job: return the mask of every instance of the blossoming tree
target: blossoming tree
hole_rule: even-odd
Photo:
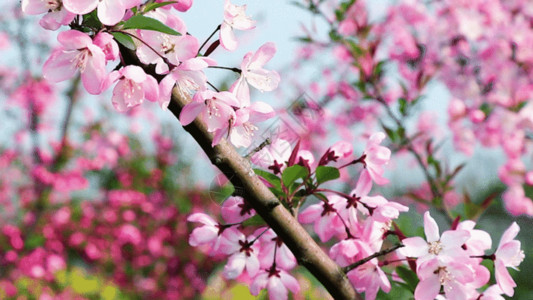
[[[138,290],[143,297],[189,298],[206,286],[199,272],[213,270],[210,261],[223,261],[223,278],[242,282],[254,296],[265,290],[270,299],[285,299],[305,292],[293,271],[299,265],[307,269],[335,299],[382,298],[389,294],[420,299],[501,299],[514,296],[516,285],[507,268],[517,268],[526,256],[517,237],[520,227],[511,221],[495,249],[490,234],[475,224],[499,194],[474,201],[468,191],[461,194],[456,185],[464,164],[451,165],[440,151],[441,134],[433,116],[418,112],[431,95],[428,90],[433,82],[444,83],[452,97],[447,111],[455,148],[471,156],[477,142],[487,147],[500,146],[508,161],[499,168],[499,177],[506,187],[501,197],[509,214],[533,216],[533,204],[523,187],[533,183],[533,173],[527,171],[531,129],[531,59],[528,46],[532,36],[533,7],[526,1],[404,1],[390,6],[384,18],[371,22],[363,0],[334,1],[324,0],[295,2],[316,17],[313,21],[324,26],[326,30],[305,29],[300,52],[290,74],[283,76],[267,66],[277,50],[271,41],[245,54],[239,67],[222,66],[210,55],[215,51],[233,51],[240,47],[238,31],[260,29],[244,6],[225,1],[219,24],[204,42],[191,34],[181,17],[193,5],[193,1],[89,0],[22,0],[21,9],[26,15],[43,15],[39,23],[46,30],[58,30],[57,44],[42,66],[42,77],[27,77],[9,97],[23,103],[30,114],[26,130],[33,139],[31,159],[18,158],[16,151],[3,151],[0,160],[5,167],[1,188],[16,196],[25,212],[21,225],[3,224],[2,262],[12,280],[22,280],[20,274],[44,283],[44,288],[27,290],[40,297],[73,297],[77,289],[68,276],[75,272],[65,264],[71,254],[94,266],[97,272],[112,273],[113,284],[103,284],[102,297],[116,297],[118,288],[131,297]],[[89,94],[107,96],[117,112],[140,115],[155,123],[144,100],[172,113],[233,188],[218,208],[212,208],[203,193],[180,191],[172,184],[173,144],[159,133],[153,136],[157,152],[153,160],[131,150],[126,136],[107,129],[101,121],[88,124],[82,141],[70,141],[67,132],[71,111],[67,110],[60,142],[52,145],[52,154],[40,150],[38,124],[46,106],[37,99],[53,98],[54,83],[70,81],[70,105],[76,102],[80,83]],[[425,182],[388,197],[373,187],[392,185],[385,172],[402,159],[421,170]],[[291,85],[308,100],[274,109],[270,104],[256,100],[254,90],[267,93],[281,87],[288,93]],[[95,189],[91,173],[102,177],[97,189],[104,192],[98,201],[72,202],[74,191]],[[224,69],[237,75],[225,88],[214,86],[204,72],[210,68]],[[296,75],[308,65],[320,68],[321,79],[310,82]],[[267,141],[257,139],[262,124],[273,124],[278,128]],[[192,227],[187,239],[200,258],[178,246],[186,233],[185,219]],[[6,295],[16,297],[23,282],[15,285],[8,280],[2,282]],[[409,218],[423,219],[423,230],[415,231]],[[191,197],[195,209],[185,208],[179,197]],[[31,172],[21,175],[17,164],[24,164]],[[20,40],[20,50],[29,47]],[[439,227],[434,217],[444,220]],[[95,279],[83,278],[85,285]],[[14,208],[9,217],[16,220]]]

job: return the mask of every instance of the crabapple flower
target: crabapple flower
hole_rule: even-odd
[[[269,294],[269,299],[274,300],[281,300],[288,299],[288,292],[289,290],[295,294],[296,294],[300,291],[300,287],[297,280],[292,276],[285,271],[272,266],[270,269],[261,270],[258,275],[254,278],[252,283],[250,286],[250,291],[252,295],[257,296],[262,289],[266,288]]]
[[[429,212],[424,213],[424,230],[427,240],[425,240],[420,237],[413,237],[404,239],[402,242],[405,246],[399,250],[400,253],[408,257],[417,257],[417,273],[419,273],[424,266],[424,263],[436,258],[441,262],[446,263],[452,261],[458,257],[468,257],[465,250],[462,247],[470,237],[470,233],[465,230],[450,230],[443,232],[442,236],[440,236],[438,226],[435,220],[431,217]]]
[[[276,174],[281,173],[281,170],[285,168],[285,162],[287,162],[291,154],[291,146],[289,142],[283,139],[275,139],[272,143],[264,147],[259,151],[253,155],[251,159],[253,163],[259,166],[272,170]]]
[[[229,51],[233,51],[237,48],[238,44],[235,36],[233,31],[234,29],[241,30],[249,30],[255,28],[255,22],[250,17],[245,15],[246,5],[238,6],[233,4],[228,0],[226,0],[224,7],[224,20],[221,25],[220,30],[220,41],[223,48]]]
[[[199,114],[203,120],[207,125],[209,133],[210,132],[229,126],[231,120],[235,119],[235,114],[234,107],[237,108],[241,105],[232,93],[226,91],[216,92],[209,90],[196,92],[191,102],[184,107],[180,114],[179,119],[183,126],[190,124]]]
[[[266,268],[270,266],[275,262],[277,266],[285,270],[289,270],[295,267],[297,263],[296,258],[290,250],[275,233],[272,229],[268,229],[265,233],[266,228],[260,228],[255,231],[254,235],[258,236],[261,234],[259,240],[261,243],[261,255],[259,258],[261,267]]]
[[[261,101],[253,103],[250,107],[243,107],[236,111],[236,117],[230,125],[219,130],[215,133],[213,140],[213,145],[218,144],[221,138],[227,135],[232,144],[237,147],[249,147],[252,143],[252,141],[255,131],[259,129],[254,124],[272,118],[275,114],[273,107]]]
[[[379,132],[370,136],[369,140],[366,147],[364,151],[365,157],[364,161],[366,169],[368,170],[370,176],[374,182],[380,185],[386,184],[390,181],[383,176],[384,171],[382,166],[386,164],[390,161],[391,150],[379,144],[384,140],[386,136],[383,132]]]
[[[415,289],[414,298],[417,300],[433,300],[439,294],[442,285],[447,299],[473,299],[468,295],[475,293],[475,290],[470,286],[465,283],[473,282],[475,273],[470,266],[462,261],[452,261],[444,265],[440,263],[438,259],[432,259],[426,263],[424,268],[420,271],[417,271],[420,281]]]
[[[88,13],[97,8],[98,19],[102,22],[102,24],[111,26],[116,24],[121,21],[125,14],[125,10],[141,4],[143,0],[63,0],[63,3],[66,9],[76,14],[83,15]]]
[[[58,82],[66,80],[74,76],[75,72],[79,69],[81,73],[81,80],[86,90],[91,94],[97,94],[101,93],[103,83],[107,76],[105,68],[105,55],[101,48],[94,44],[91,38],[86,34],[76,30],[70,30],[59,33],[58,37],[61,47],[55,50],[43,66],[43,74],[44,78],[52,82]]]
[[[153,102],[157,101],[159,98],[159,88],[156,80],[152,76],[145,74],[144,70],[141,67],[129,65],[117,71],[112,72],[109,77],[111,81],[119,80],[113,91],[112,99],[112,103],[116,110],[120,112],[123,112],[131,108],[139,105],[146,99]]]
[[[302,223],[314,223],[314,229],[322,242],[326,242],[334,236],[340,236],[342,237],[346,235],[344,223],[338,213],[345,205],[344,198],[336,195],[330,195],[327,200],[321,203],[311,205],[301,212],[298,216],[298,220]]]
[[[247,239],[239,240],[238,243],[240,247],[237,251],[230,256],[227,263],[224,268],[223,275],[228,279],[234,279],[241,275],[245,268],[247,273],[250,277],[254,277],[259,271],[260,265],[258,256],[260,248],[258,243],[254,242],[255,238],[254,236],[251,236]]]
[[[205,225],[194,229],[190,235],[189,240],[189,244],[194,247],[205,245],[210,246],[209,255],[214,256],[221,253],[226,254],[232,253],[238,250],[238,247],[236,241],[242,239],[243,234],[234,228],[221,225],[205,214],[201,213],[194,213],[187,218],[187,222],[198,222]]]
[[[179,91],[185,94],[190,94],[190,93],[206,89],[207,78],[203,70],[209,66],[216,65],[215,61],[206,57],[199,57],[193,58],[184,61],[176,67],[172,69],[173,70],[160,81],[160,94],[159,103],[162,109],[166,109],[169,105],[172,89],[176,85]]]
[[[524,253],[521,249],[521,242],[518,240],[514,240],[520,229],[517,223],[513,222],[509,228],[503,233],[498,247],[495,253],[495,259],[494,263],[495,267],[495,275],[498,285],[505,295],[513,296],[515,290],[513,290],[516,285],[509,273],[507,267],[515,269],[518,267],[525,257]]]
[[[38,15],[46,13],[42,18],[39,23],[43,28],[50,30],[56,30],[62,25],[67,25],[72,22],[76,15],[65,8],[61,0],[50,0],[46,1],[40,0],[22,0],[21,5],[22,10],[25,14],[34,15]]]
[[[248,84],[249,84],[261,91],[272,91],[277,88],[280,81],[280,76],[275,70],[267,70],[262,67],[276,54],[276,48],[274,43],[269,42],[260,47],[255,53],[249,52],[245,55],[240,66],[241,70],[241,77],[232,85],[231,90],[235,92],[238,98],[242,101],[244,106],[250,106],[250,94]]]
[[[107,61],[113,61],[119,58],[119,48],[117,42],[116,42],[111,34],[104,32],[99,32],[94,38],[93,43],[102,49],[105,55]]]
[[[237,223],[242,222],[247,219],[255,215],[256,214],[252,207],[250,206],[248,202],[245,202],[243,198],[239,196],[231,196],[223,202],[221,209],[221,214],[224,220],[229,223]]]

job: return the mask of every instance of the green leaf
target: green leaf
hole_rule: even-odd
[[[265,221],[262,219],[260,215],[256,215],[246,220],[241,224],[244,226],[261,226],[266,225]]]
[[[300,165],[294,165],[290,167],[289,167],[284,170],[282,174],[282,178],[283,184],[287,187],[288,187],[297,180],[297,179],[302,178],[302,179],[308,176],[308,170],[304,167]]]
[[[281,190],[281,182],[280,178],[273,174],[259,169],[254,169],[254,172],[258,175],[262,177],[266,180],[275,188]]]
[[[157,9],[157,8],[172,4],[179,3],[176,1],[169,1],[167,2],[155,3],[151,3],[145,6],[144,11],[145,12],[149,12],[149,11]]]
[[[408,115],[407,114],[408,108],[408,103],[406,99],[402,97],[398,99],[399,109],[400,113],[404,116]]]
[[[414,272],[407,268],[402,266],[396,267],[396,271],[399,277],[403,279],[411,291],[414,292],[419,280]]]
[[[120,32],[111,32],[115,40],[127,48],[131,50],[135,50],[136,48],[135,44],[131,36],[128,35]]]
[[[44,236],[36,234],[30,234],[26,239],[24,245],[27,250],[32,250],[41,246],[44,245],[45,240]]]
[[[127,20],[123,25],[123,29],[136,29],[149,30],[156,31],[171,35],[182,35],[178,32],[159,21],[155,19],[146,16],[136,15]]]
[[[317,186],[325,182],[336,179],[340,177],[340,173],[338,169],[334,167],[328,166],[319,166],[316,168],[316,172],[315,174],[317,182]]]

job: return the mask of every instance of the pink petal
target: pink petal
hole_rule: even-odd
[[[189,35],[184,35],[186,36],[181,36],[177,42],[174,50],[179,60],[179,61],[183,61],[194,58],[196,57],[199,49],[199,43],[197,39],[193,36]]]
[[[216,226],[218,223],[214,221],[211,217],[203,213],[193,213],[195,214],[191,214],[187,219],[188,222],[199,222],[205,224],[205,225]]]
[[[420,257],[427,254],[428,252],[428,245],[426,241],[420,237],[410,237],[412,238],[407,238],[402,241],[402,243],[406,246],[404,247],[399,249],[400,253],[408,257]]]
[[[448,230],[443,233],[440,239],[443,245],[448,248],[455,247],[459,248],[460,247],[470,238],[470,234],[468,231],[462,230]]]
[[[502,260],[495,260],[494,265],[495,263],[495,274],[496,280],[499,286],[503,292],[507,295],[511,297],[514,295],[514,287],[516,287],[516,284],[512,278]]]
[[[141,67],[132,65],[129,65],[120,70],[122,75],[128,79],[132,80],[137,83],[141,83],[145,81],[147,76],[143,69]]]
[[[520,229],[519,225],[515,222],[513,222],[510,226],[503,234],[500,240],[499,246],[500,245],[504,244],[514,239],[517,235]]]
[[[68,10],[73,13],[82,15],[90,12],[94,10],[97,6],[99,2],[99,0],[63,0],[63,4],[67,10]]]
[[[76,65],[72,63],[75,59],[78,54],[78,51],[73,51],[65,52],[60,49],[58,49],[53,52],[49,58],[45,63],[43,67],[43,75],[45,79],[51,82],[58,82],[66,80],[74,76],[77,69]]]
[[[91,94],[100,94],[102,91],[103,84],[107,76],[105,68],[105,56],[102,50],[98,46],[94,46],[89,48],[92,56],[87,59],[87,64],[84,69],[81,73],[81,79],[84,86],[87,91]]]
[[[286,272],[282,270],[281,269],[280,276],[281,282],[283,283],[286,288],[287,288],[292,292],[296,294],[297,293],[300,291],[300,287],[298,281],[292,276]]]
[[[189,244],[194,247],[208,243],[209,243],[217,238],[218,232],[215,227],[209,226],[202,226],[202,227],[194,229],[189,238]]]
[[[241,75],[238,80],[233,83],[229,90],[230,91],[234,93],[241,104],[241,107],[246,107],[250,106],[250,93],[248,85],[243,76]]]
[[[438,241],[440,236],[439,234],[439,230],[438,226],[436,222],[430,215],[429,211],[427,211],[424,215],[424,230],[426,237],[427,242],[431,242]]]
[[[287,289],[279,278],[275,276],[271,276],[268,281],[267,288],[269,296],[269,299],[284,300],[288,299],[288,291]]]
[[[223,270],[224,276],[228,279],[234,279],[241,275],[242,271],[243,271],[246,264],[246,260],[243,253],[236,253],[229,258],[227,263],[224,268],[224,272]]]
[[[358,197],[363,197],[367,196],[370,191],[372,187],[372,180],[369,173],[367,169],[363,169],[363,170],[360,174],[356,187],[350,194],[354,194]]]
[[[263,272],[256,276],[254,280],[250,286],[250,293],[255,296],[259,295],[260,292],[267,286],[268,280],[268,273],[264,272]]]
[[[224,21],[221,25],[220,34],[220,42],[223,48],[229,51],[233,51],[237,49],[238,43],[232,29],[230,25],[229,25],[225,22]]]
[[[102,24],[111,26],[116,24],[121,21],[125,13],[125,9],[121,1],[115,0],[104,0],[99,3],[97,13],[98,17]]]
[[[43,1],[39,0],[22,0],[21,5],[22,11],[26,14],[33,15],[37,15],[45,13],[49,10]]]
[[[260,263],[257,256],[256,255],[252,255],[246,259],[246,270],[248,274],[250,277],[254,277],[259,271],[260,267]]]
[[[86,34],[82,32],[75,30],[67,30],[59,33],[57,39],[62,45],[66,50],[76,50],[85,48],[88,46],[93,44],[92,39]]]
[[[439,292],[441,287],[438,275],[434,275],[424,280],[420,281],[415,290],[415,292],[414,296],[416,300],[434,300],[436,296],[437,296]]]
[[[258,49],[251,59],[251,61],[249,65],[248,64],[248,69],[261,69],[266,63],[272,59],[276,52],[276,47],[274,43],[273,42],[269,42],[267,43],[266,43]]]
[[[146,79],[143,83],[143,88],[145,96],[146,99],[150,101],[155,102],[159,100],[159,87],[157,82],[155,78],[147,74]]]
[[[252,112],[253,110],[253,114],[250,121],[255,123],[256,122],[261,122],[269,119],[275,116],[276,114],[273,108],[268,104],[264,102],[258,101],[256,101],[249,107]]]
[[[246,75],[246,79],[249,84],[261,91],[272,91],[278,87],[280,80],[279,74],[275,71],[270,71],[262,69],[258,70],[249,70]]]
[[[185,126],[191,123],[205,107],[205,104],[200,102],[193,101],[193,102],[187,104],[182,110],[180,114],[179,119],[182,125]]]
[[[316,220],[319,219],[323,211],[323,209],[322,205],[318,204],[313,204],[315,205],[311,205],[301,212],[298,216],[298,221],[305,224],[306,223],[312,223]]]

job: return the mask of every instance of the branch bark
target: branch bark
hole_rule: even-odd
[[[213,138],[205,125],[197,119],[184,128],[198,143],[214,165],[231,181],[235,188],[236,193],[244,198],[276,233],[290,249],[297,259],[299,264],[307,268],[324,286],[335,299],[361,299],[360,295],[355,291],[341,267],[334,262],[315,242],[307,232],[280,202],[276,197],[255,174],[248,159],[241,156],[224,138],[215,147],[211,147]],[[190,96],[174,87],[170,103],[168,108],[177,119],[183,107],[190,102]],[[119,46],[124,63],[139,65],[149,74],[161,81],[161,76],[155,73],[153,66],[147,66],[142,64],[131,50]]]
[[[306,231],[255,174],[249,160],[240,156],[233,146],[223,139],[217,146],[212,147],[212,135],[208,132],[206,126],[198,119],[189,125],[184,127],[199,144],[215,166],[220,169],[233,184],[237,193],[249,202],[256,211],[276,233],[290,249],[298,260],[299,264],[307,268],[324,286],[335,299],[359,299],[360,297],[355,291],[342,269],[320,248]],[[185,105],[190,101],[189,96],[174,87],[169,109],[177,118]]]

